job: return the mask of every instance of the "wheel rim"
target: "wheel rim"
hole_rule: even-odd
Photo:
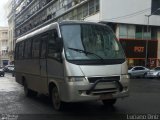
[[[52,91],[52,101],[55,109],[58,110],[60,109],[61,103],[60,97],[58,91],[58,90],[55,86]]]

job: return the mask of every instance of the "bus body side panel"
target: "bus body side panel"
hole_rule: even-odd
[[[33,59],[29,60],[17,60],[16,63],[17,64],[16,67],[16,73],[17,79],[16,77],[17,82],[21,83],[20,81],[26,80],[25,81],[27,84],[28,88],[33,90],[38,91],[39,86],[38,85],[37,83],[39,83],[40,77],[39,61],[38,59],[36,60],[37,59]]]
[[[64,84],[64,68],[63,63],[60,62],[53,59],[47,59],[47,67],[48,81],[49,83],[53,82],[56,86],[57,88],[58,86],[58,90],[62,84],[63,82]]]
[[[50,61],[48,65],[47,64],[47,58],[40,59],[40,57],[36,58],[32,58],[34,56],[30,56],[32,57],[28,59],[22,58],[24,59],[18,59],[15,60],[15,64],[16,68],[15,67],[16,73],[16,81],[21,84],[23,85],[23,80],[25,80],[27,84],[29,89],[31,89],[40,93],[47,94],[48,94],[48,76],[47,70],[52,71],[52,62],[54,63],[55,60],[53,60],[50,64]],[[49,25],[43,28],[33,32],[29,34],[18,39],[16,44],[19,44],[19,42],[24,41],[35,38],[36,37],[40,37],[45,33],[51,31],[53,29],[57,29],[59,24],[55,23],[51,25]],[[49,38],[47,38],[42,39],[46,41],[46,44],[48,39]],[[53,76],[52,73],[49,73],[50,76]],[[19,55],[16,52],[17,56]],[[48,70],[47,67],[48,66],[49,66]],[[39,40],[41,40],[40,38]],[[59,33],[59,30],[58,31]]]
[[[47,69],[46,66],[46,59],[41,60],[41,69],[40,66],[40,60],[38,59],[31,59],[29,60],[17,60],[15,64],[16,66],[16,81],[21,84],[23,85],[23,81],[24,79],[27,84],[29,89],[31,89],[40,93],[42,93],[47,94],[48,92],[47,76],[46,69]]]
[[[39,92],[38,88],[39,90],[40,80],[40,70],[39,63],[39,59],[33,59],[33,60],[29,62],[28,66],[32,66],[32,71],[31,69],[27,69],[27,73],[28,73],[26,78],[28,85],[29,88],[31,89]]]
[[[39,84],[39,91],[40,91],[44,94],[48,94],[48,82],[47,69],[47,59],[40,59],[40,83],[36,83]]]

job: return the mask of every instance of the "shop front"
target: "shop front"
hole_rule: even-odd
[[[147,67],[150,68],[156,67],[157,63],[159,62],[157,58],[157,54],[158,42],[157,40],[148,40],[148,48],[147,45],[147,40],[133,39],[120,39],[120,41],[125,52],[126,56],[128,60],[128,66],[145,66],[145,60],[147,57]],[[147,55],[146,52],[146,48],[147,50]]]

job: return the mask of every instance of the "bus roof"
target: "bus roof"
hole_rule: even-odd
[[[54,23],[49,24],[44,27],[38,29],[32,32],[21,37],[16,40],[16,43],[20,42],[26,39],[30,38],[34,36],[42,33],[52,29],[55,25],[58,25],[58,22],[54,22]]]
[[[65,20],[61,22],[59,22],[60,25],[73,24],[94,24],[101,25],[105,25],[105,24],[94,22],[83,21],[77,20]]]
[[[63,25],[76,24],[93,24],[107,26],[101,23],[89,22],[85,21],[71,20],[64,20],[66,21],[56,22],[52,23],[47,25],[32,32],[21,37],[16,40],[16,43],[20,42],[26,39],[31,38],[31,37],[42,33],[52,29],[57,25],[57,26],[61,25],[59,26]]]

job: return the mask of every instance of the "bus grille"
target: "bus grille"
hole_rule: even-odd
[[[120,76],[112,76],[110,77],[89,77],[88,79],[89,83],[95,83],[96,81],[101,79],[106,80],[107,83],[107,80],[112,80],[119,81],[120,80]]]

